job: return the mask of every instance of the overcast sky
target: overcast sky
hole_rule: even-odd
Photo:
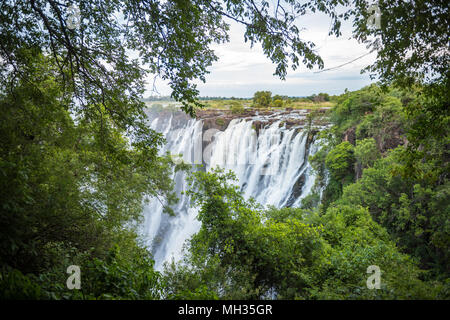
[[[303,66],[294,71],[290,69],[284,82],[274,75],[275,67],[263,53],[261,45],[257,44],[251,49],[249,43],[244,42],[244,27],[235,22],[228,21],[231,25],[230,36],[230,42],[212,47],[220,59],[209,68],[210,73],[206,79],[206,83],[198,82],[198,87],[201,96],[251,97],[255,91],[268,90],[275,94],[294,96],[307,96],[314,93],[325,92],[331,94],[338,94],[343,93],[345,89],[356,90],[372,82],[367,74],[360,74],[361,69],[372,63],[376,56],[375,52],[350,64],[337,69],[315,74],[318,69],[309,70]],[[317,51],[324,61],[325,68],[335,67],[361,56],[369,52],[364,45],[351,38],[351,27],[349,23],[343,25],[343,35],[338,38],[328,35],[330,20],[325,15],[315,14],[303,16],[296,25],[307,28],[301,33],[302,39],[313,41],[316,45]],[[156,88],[161,95],[170,95],[171,91],[170,87],[162,81],[156,81]],[[152,87],[153,81],[149,81],[148,89]],[[149,89],[147,95],[152,94]]]

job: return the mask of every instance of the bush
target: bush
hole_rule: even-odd
[[[330,171],[331,175],[338,180],[344,179],[346,176],[351,175],[353,171],[354,155],[353,147],[348,141],[344,141],[332,149],[326,156],[325,161],[326,166]]]
[[[233,115],[234,114],[240,114],[244,111],[244,107],[243,106],[240,102],[234,101],[231,104],[230,109]]]
[[[384,228],[373,220],[367,208],[345,204],[332,205],[321,215],[316,209],[308,212],[298,208],[278,208],[273,207],[263,210],[253,201],[246,201],[237,187],[230,183],[235,177],[218,169],[210,172],[195,172],[190,179],[190,194],[195,204],[200,207],[198,218],[202,223],[201,230],[190,239],[189,252],[184,261],[176,265],[172,264],[166,271],[166,289],[170,297],[182,299],[190,298],[253,299],[265,299],[272,297],[279,299],[414,299],[436,298],[445,293],[442,286],[420,281],[421,271],[410,257],[399,252]],[[381,289],[369,290],[366,283],[368,277],[367,267],[375,264],[381,268]]]
[[[307,97],[307,99],[315,103],[318,103],[330,101],[330,97],[329,94],[325,93],[319,93],[318,95],[314,94],[311,96]]]
[[[355,153],[355,157],[359,164],[364,168],[372,166],[375,161],[380,157],[380,153],[376,145],[376,141],[372,138],[368,138],[366,139],[357,141],[355,149],[354,148]]]
[[[282,100],[278,99],[276,101],[275,99],[272,103],[272,106],[275,108],[282,108],[284,104]]]
[[[18,269],[3,268],[0,273],[0,300],[26,300],[31,299],[33,300],[40,299],[44,297],[43,293],[39,285],[31,277],[23,275]]]

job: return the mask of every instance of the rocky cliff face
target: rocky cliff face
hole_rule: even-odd
[[[293,138],[300,133],[307,131],[305,146],[305,151],[299,160],[301,164],[297,171],[302,172],[298,177],[293,186],[291,195],[285,205],[289,207],[294,204],[302,192],[307,176],[307,170],[303,170],[308,165],[307,158],[310,153],[316,134],[323,128],[329,124],[326,115],[327,109],[312,110],[305,109],[297,110],[288,109],[280,110],[269,110],[245,109],[241,114],[234,114],[228,110],[221,110],[209,109],[196,111],[196,120],[202,121],[202,150],[206,150],[215,138],[209,136],[211,132],[205,133],[210,129],[221,131],[226,131],[232,121],[236,119],[240,119],[251,122],[251,127],[256,131],[256,137],[259,137],[262,129],[272,127],[274,123],[278,123],[279,131],[281,138],[286,134],[294,130]],[[167,109],[153,110],[149,109],[149,119],[158,118],[158,125],[157,130],[162,132],[164,127],[170,122],[171,131],[183,128],[189,120],[194,120],[189,116],[181,111]],[[203,159],[203,164],[206,168],[206,164]]]
[[[205,109],[196,111],[196,119],[203,121],[202,129],[203,133],[210,129],[215,129],[221,131],[225,131],[228,127],[231,121],[235,119],[242,119],[246,121],[252,121],[252,127],[256,132],[257,137],[261,129],[271,126],[274,122],[279,122],[279,128],[290,129],[294,128],[298,132],[304,131],[306,126],[308,129],[308,135],[306,145],[307,150],[308,150],[317,132],[322,128],[328,125],[329,123],[325,114],[328,109],[326,108],[312,110],[308,109],[298,109],[264,110],[249,108],[238,114],[234,114],[229,110]],[[183,111],[165,108],[157,110],[148,109],[147,112],[150,120],[156,117],[160,119],[160,125],[164,125],[165,122],[171,121],[171,129],[178,129],[184,126],[188,120],[193,119]],[[209,140],[203,142],[203,149],[208,144]]]
[[[323,126],[328,124],[323,116],[327,110],[326,108],[314,110],[305,109],[295,110],[290,109],[274,110],[260,110],[252,108],[244,110],[241,114],[234,114],[229,110],[220,110],[212,109],[198,110],[195,118],[203,120],[203,125],[204,131],[213,128],[222,131],[226,129],[232,120],[240,118],[248,121],[252,120],[255,129],[258,133],[260,129],[270,125],[277,121],[281,120],[280,126],[284,126],[288,129],[295,127],[303,127],[309,124],[308,115],[314,112],[315,116],[310,123],[314,126]],[[181,126],[191,117],[182,111],[175,111],[171,109],[156,110],[148,109],[147,113],[151,119],[156,116],[169,120],[172,116],[172,122],[174,127]]]
[[[281,120],[280,126],[284,126],[289,129],[295,126],[299,127],[303,127],[308,124],[308,120],[307,115],[311,114],[312,110],[307,109],[295,110],[290,109],[280,110],[260,110],[251,108],[253,109],[245,109],[241,114],[234,114],[228,110],[216,110],[210,109],[197,111],[196,117],[203,120],[204,131],[213,128],[223,131],[227,128],[229,123],[234,119],[241,118],[249,121],[252,120],[256,131],[258,134],[260,129],[270,125],[277,121]],[[326,125],[328,122],[321,117],[328,110],[324,108],[313,111],[318,116],[312,119],[312,125],[321,126]]]
[[[237,178],[237,182],[245,197],[251,197],[263,205],[273,205],[279,207],[299,207],[302,199],[310,193],[314,185],[315,176],[307,159],[318,150],[319,146],[315,141],[315,134],[327,124],[325,117],[320,117],[326,110],[313,111],[317,117],[311,117],[312,110],[267,110],[247,109],[240,114],[234,114],[227,110],[214,110],[210,109],[197,111],[196,120],[174,108],[156,108],[148,110],[149,121],[151,128],[161,133],[167,141],[161,148],[161,154],[168,152],[174,155],[183,154],[183,161],[188,164],[203,164],[202,169],[195,166],[196,170],[208,170],[219,166],[227,170],[233,170]],[[180,200],[174,207],[174,211],[178,213],[176,217],[170,217],[163,214],[163,207],[159,201],[152,202],[146,208],[145,232],[156,261],[156,267],[160,269],[164,261],[168,261],[172,256],[181,257],[182,243],[199,229],[199,223],[195,218],[198,212],[189,206],[190,200],[183,192],[186,188],[184,171],[173,172],[176,190]]]

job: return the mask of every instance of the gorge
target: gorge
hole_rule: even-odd
[[[180,161],[191,164],[199,170],[209,170],[218,166],[227,170],[232,170],[238,179],[238,184],[247,199],[251,197],[264,206],[271,205],[277,207],[299,207],[302,199],[311,192],[315,179],[307,159],[318,150],[316,135],[320,130],[328,125],[320,116],[311,117],[311,111],[306,109],[290,110],[263,111],[255,109],[248,109],[237,115],[227,110],[213,110],[209,109],[198,111],[196,119],[191,118],[183,112],[167,109],[147,111],[151,128],[163,134],[167,142],[160,152],[170,152],[175,162]],[[196,220],[197,208],[190,207],[189,198],[183,194],[187,187],[185,179],[186,172],[172,173],[179,201],[173,209],[177,216],[173,217],[163,213],[163,205],[155,199],[144,208],[145,220],[142,231],[155,259],[155,268],[161,270],[164,264],[173,258],[176,262],[181,258],[183,245],[200,227],[200,223]],[[317,109],[315,115],[323,115],[327,109]]]

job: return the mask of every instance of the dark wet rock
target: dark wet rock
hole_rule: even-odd
[[[288,128],[288,129],[294,126],[302,125],[302,127],[305,123],[305,120],[303,119],[289,119],[287,120],[286,121],[286,128]]]
[[[393,149],[400,145],[404,145],[408,143],[407,139],[406,139],[404,131],[402,127],[399,123],[395,122],[387,122],[382,132],[374,136],[379,150],[384,155],[388,150]]]
[[[235,119],[240,119],[253,120],[253,126],[258,135],[260,130],[269,126],[278,121],[281,121],[279,126],[289,129],[293,127],[304,127],[306,123],[304,117],[308,113],[304,110],[293,110],[291,107],[284,110],[263,110],[252,108],[248,108],[238,114],[234,114],[229,110],[206,109],[196,111],[196,119],[203,119],[203,131],[210,129],[214,129],[222,131],[226,129],[231,121]],[[172,117],[172,126],[175,128],[183,126],[191,117],[182,111],[164,110],[157,110],[158,117],[163,121],[169,121]],[[325,125],[329,122],[323,117],[318,117],[313,120],[313,124],[321,126]],[[155,115],[151,113],[157,112],[150,109],[148,111],[150,120]],[[327,111],[319,109],[314,111],[320,113]],[[292,118],[288,117],[292,114]]]
[[[211,118],[203,119],[203,131],[205,131],[209,129],[216,129],[222,131],[226,129],[231,119],[230,119],[223,117],[215,117]]]
[[[303,187],[305,183],[306,179],[306,174],[304,171],[299,177],[295,183],[292,188],[292,192],[286,204],[287,207],[291,207],[297,199],[301,196]]]
[[[350,127],[352,128],[348,128],[344,133],[344,135],[343,140],[346,141],[350,142],[353,145],[355,145],[356,141],[356,128],[354,127]]]
[[[256,132],[257,136],[259,135],[259,132],[263,126],[263,122],[258,120],[254,120],[252,126]]]
[[[312,144],[316,135],[319,131],[320,130],[314,129],[313,129],[308,132],[307,142],[306,140],[306,147],[308,151],[311,144]]]

